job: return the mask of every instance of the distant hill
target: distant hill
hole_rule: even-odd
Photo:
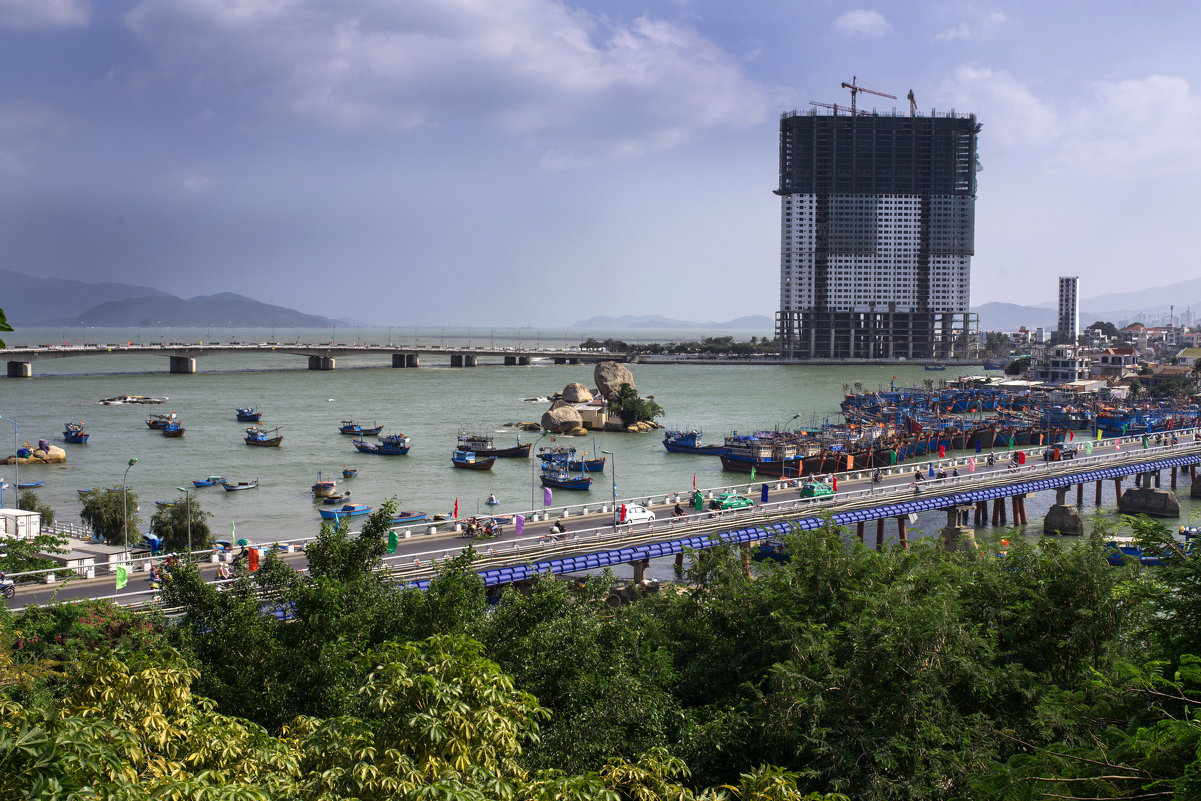
[[[149,297],[171,297],[166,293],[149,287],[107,282],[93,283],[66,279],[34,277],[14,271],[0,270],[1,305],[10,324],[30,327],[57,326],[99,303]]]
[[[723,322],[700,322],[679,320],[656,315],[628,316],[617,317],[607,316],[599,316],[573,323],[570,328],[578,329],[622,330],[627,329],[705,329],[728,330],[762,330],[768,332],[774,329],[774,322],[772,318],[762,315],[746,316]]]
[[[1057,310],[1002,302],[990,302],[971,308],[972,312],[979,314],[980,321],[979,326],[981,331],[1015,331],[1023,325],[1032,330],[1037,327],[1052,328],[1057,324]]]
[[[210,325],[231,325],[239,327],[295,326],[310,327],[334,327],[337,321],[321,316],[302,313],[288,308],[267,304],[233,293],[220,293],[215,295],[194,297],[186,300],[170,295],[159,295],[106,302],[93,306],[65,324],[75,326],[124,327],[157,325],[180,327],[196,327]]]

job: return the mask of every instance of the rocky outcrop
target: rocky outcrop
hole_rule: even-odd
[[[1151,517],[1168,518],[1179,518],[1181,514],[1180,504],[1174,493],[1168,490],[1147,487],[1143,488],[1133,488],[1124,492],[1118,504],[1119,511],[1124,514],[1144,514]]]
[[[561,398],[570,403],[586,403],[593,400],[593,396],[590,390],[584,385],[577,382],[566,384],[561,394]]]
[[[564,403],[560,406],[553,407],[542,416],[541,423],[543,429],[552,433],[569,433],[578,428],[583,429],[582,417],[576,409],[569,404]]]
[[[594,382],[601,396],[608,398],[614,395],[622,385],[628,383],[631,387],[635,387],[633,375],[624,365],[613,361],[603,361],[596,365],[594,371]]]
[[[51,444],[48,449],[37,448],[32,450],[29,458],[19,458],[15,455],[10,456],[1,461],[0,464],[9,465],[16,463],[21,465],[32,464],[54,464],[66,462],[66,453],[63,449]]]

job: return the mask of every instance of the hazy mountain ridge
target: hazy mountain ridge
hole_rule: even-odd
[[[9,270],[0,270],[1,305],[10,324],[33,327],[60,325],[96,304],[138,297],[171,297],[168,293],[149,287],[110,282],[94,283],[60,278],[40,278]]]
[[[773,318],[763,315],[750,315],[723,322],[699,322],[674,319],[656,315],[626,315],[624,316],[597,316],[573,323],[569,326],[574,329],[587,328],[605,330],[644,329],[704,329],[727,330],[761,330],[769,332],[774,328]]]

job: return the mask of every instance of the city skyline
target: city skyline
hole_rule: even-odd
[[[0,1],[0,60],[8,77],[0,99],[0,267],[34,275],[151,285],[185,298],[227,289],[303,311],[376,323],[453,324],[466,308],[488,309],[496,325],[560,324],[595,315],[650,314],[717,320],[775,312],[779,270],[778,119],[812,100],[847,105],[850,78],[900,99],[860,95],[859,107],[908,113],[907,91],[914,90],[919,111],[975,113],[983,127],[970,302],[1046,303],[1056,298],[1046,273],[1080,275],[1090,288],[1118,287],[1133,264],[1159,266],[1166,284],[1187,269],[1191,178],[1199,165],[1191,133],[1201,105],[1192,86],[1200,65],[1186,32],[1201,12],[1177,2],[1151,16],[1118,6],[924,3],[854,8],[828,2],[731,7],[715,2],[564,3],[529,0],[506,4],[345,2],[332,7],[283,0],[122,2]]]

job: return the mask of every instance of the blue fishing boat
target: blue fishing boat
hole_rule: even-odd
[[[561,467],[574,472],[603,472],[606,457],[588,459],[586,451],[577,459],[575,447],[566,446],[541,447],[538,454],[544,468],[551,467]]]
[[[181,438],[186,430],[178,421],[171,421],[163,425],[159,430],[163,436],[171,438]]]
[[[423,522],[428,519],[427,513],[418,511],[398,511],[389,523],[393,526]]]
[[[345,490],[321,498],[322,503],[329,505],[334,505],[345,502],[350,497],[351,493],[349,490]]]
[[[356,477],[359,471],[355,468],[348,468],[344,467],[342,471],[343,478],[349,478]]]
[[[673,430],[664,431],[663,445],[668,452],[702,455],[720,455],[726,451],[724,445],[700,445],[702,433],[700,429],[678,430]]]
[[[249,482],[241,482],[233,483],[223,480],[222,485],[226,492],[230,492],[247,490],[259,487],[259,478]]]
[[[924,369],[928,371],[946,371],[946,366],[942,364],[927,364]]]
[[[382,455],[404,455],[408,453],[410,448],[410,439],[403,434],[393,434],[382,437],[378,443],[371,443],[358,439],[351,441],[355,448],[361,452]]]
[[[211,475],[203,479],[192,481],[194,486],[199,488],[204,487],[208,487],[223,483],[225,482],[225,478],[221,476]]]
[[[384,427],[383,425],[374,425],[367,427],[362,426],[353,420],[342,420],[339,429],[339,433],[346,435],[356,435],[360,437],[367,436],[375,436],[381,433]]]
[[[278,427],[269,431],[265,431],[260,428],[246,428],[245,444],[266,447],[278,447],[282,441],[282,435],[278,433]]]
[[[45,482],[43,481],[38,481],[36,482],[21,482],[17,483],[17,489],[31,489],[43,486]],[[86,491],[90,492],[91,490]]]
[[[457,450],[452,453],[452,466],[459,469],[480,470],[490,470],[495,463],[497,457],[480,455],[472,451]]]
[[[542,486],[547,487],[570,490],[589,490],[593,481],[591,477],[587,475],[575,476],[571,475],[566,468],[559,466],[544,467],[540,478]]]
[[[85,421],[79,421],[77,422],[67,422],[64,429],[63,436],[66,442],[74,444],[83,444],[87,442],[90,435],[84,431]]]
[[[244,408],[236,408],[237,421],[242,422],[260,422],[262,414],[254,407],[248,407]]]
[[[346,504],[338,510],[332,510],[322,509],[318,510],[320,515],[323,519],[338,520],[350,517],[366,515],[372,511],[372,507],[360,504]]]
[[[1150,551],[1144,548],[1133,537],[1116,537],[1105,544],[1107,552],[1106,559],[1109,564],[1117,566],[1135,562],[1145,566],[1158,566],[1167,564],[1181,556],[1188,557],[1192,556],[1193,543],[1190,541],[1181,546],[1181,550],[1177,552],[1165,547],[1155,551]]]

